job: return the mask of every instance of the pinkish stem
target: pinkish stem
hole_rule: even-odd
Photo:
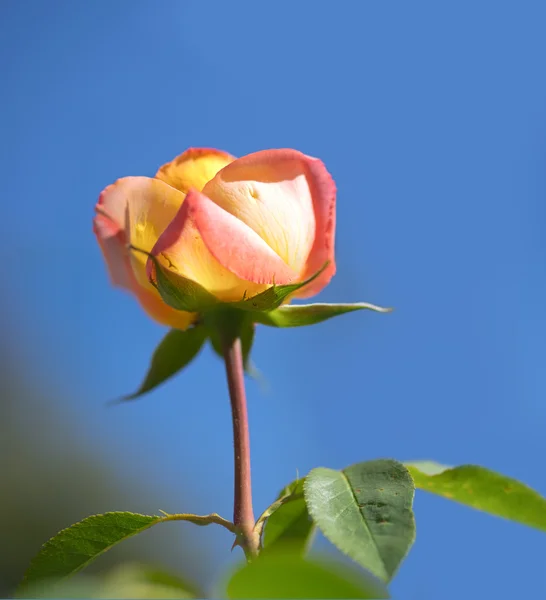
[[[235,478],[234,485],[234,516],[233,520],[240,533],[239,541],[248,559],[257,556],[259,549],[259,537],[254,530],[254,517],[252,503],[250,447],[248,416],[245,389],[242,351],[240,339],[226,336],[223,341],[223,350],[232,412],[234,443]]]

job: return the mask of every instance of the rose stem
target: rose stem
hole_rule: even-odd
[[[241,342],[239,337],[225,336],[223,340],[223,350],[232,412],[234,445],[234,464],[235,468],[234,487],[234,523],[240,531],[240,542],[248,559],[257,555],[259,547],[259,538],[254,531],[254,518],[252,502],[250,447],[247,405],[246,400]]]

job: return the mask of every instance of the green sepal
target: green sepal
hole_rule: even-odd
[[[246,311],[258,312],[265,311],[270,311],[280,307],[287,297],[313,281],[322,274],[330,262],[326,262],[321,269],[305,281],[299,283],[283,285],[274,285],[266,290],[250,298],[230,304],[232,308],[240,309]]]
[[[222,306],[206,315],[204,319],[211,345],[216,354],[223,359],[224,355],[223,349],[222,338],[227,337],[233,339],[239,337],[241,341],[244,369],[248,372],[252,372],[252,365],[250,361],[250,353],[253,345],[255,334],[255,325],[250,313],[245,311],[235,310],[228,305],[222,305]]]
[[[393,310],[390,308],[385,308],[367,303],[335,304],[318,303],[314,304],[282,306],[274,310],[267,312],[257,312],[253,313],[253,320],[267,326],[283,328],[288,327],[297,327],[313,325],[343,314],[360,310],[371,310],[376,312],[387,313]]]
[[[143,253],[153,262],[155,269],[155,281],[150,278],[150,282],[157,289],[164,302],[173,309],[188,312],[203,312],[209,310],[219,304],[218,299],[199,284],[189,279],[165,269],[156,257],[149,253],[131,245],[132,250]]]

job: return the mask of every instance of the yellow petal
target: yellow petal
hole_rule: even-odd
[[[109,188],[103,204],[105,210],[109,212],[111,206],[124,206],[124,224],[127,242],[145,252],[150,252],[161,235],[175,216],[184,199],[184,195],[179,191],[156,179],[144,177],[128,177],[119,180]],[[146,274],[146,256],[138,252],[131,252],[131,264],[138,283],[142,286],[151,290],[156,290],[151,284]]]
[[[211,180],[216,174],[216,173],[236,159],[232,155],[219,150],[203,148],[190,148],[170,162],[162,166],[156,174],[156,178],[165,182],[186,194],[191,187],[201,191],[207,182]]]
[[[185,329],[197,318],[194,314],[172,309],[162,301],[157,291],[149,282],[145,269],[146,257],[139,253],[128,251],[128,243],[149,252],[184,200],[183,194],[160,181],[143,177],[129,177],[119,180],[105,189],[101,194],[96,209],[97,214],[94,220],[94,230],[109,270],[113,283],[122,287],[133,293],[149,316],[161,324],[180,329]]]

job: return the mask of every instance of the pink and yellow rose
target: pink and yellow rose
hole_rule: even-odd
[[[159,323],[184,330],[196,320],[197,314],[173,309],[165,303],[150,280],[152,263],[145,253],[130,251],[129,245],[154,255],[165,270],[198,283],[222,302],[233,302],[252,297],[272,286],[301,282],[318,272],[327,261],[327,268],[314,280],[294,293],[292,297],[311,297],[326,286],[335,272],[334,250],[336,189],[333,180],[321,161],[291,149],[264,150],[237,159],[227,153],[212,149],[190,149],[159,169],[155,177],[125,177],[108,186],[100,195],[94,220],[94,229],[113,283],[133,293],[149,316]]]

